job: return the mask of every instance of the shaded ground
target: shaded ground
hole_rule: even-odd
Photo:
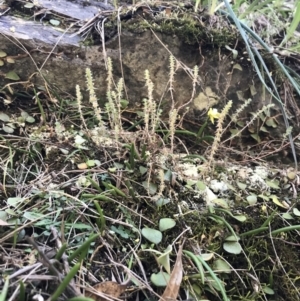
[[[59,231],[61,240],[68,242],[67,255],[71,253],[89,237],[91,232],[102,234],[90,248],[82,267],[81,283],[84,287],[108,280],[115,280],[119,283],[127,283],[126,295],[129,299],[154,297],[154,292],[161,296],[163,289],[149,284],[151,274],[161,271],[154,256],[142,249],[151,248],[162,252],[171,243],[176,248],[180,236],[186,238],[184,249],[197,254],[212,254],[213,258],[208,260],[209,265],[224,283],[227,294],[236,300],[297,300],[299,295],[297,286],[299,249],[297,227],[271,234],[275,230],[288,226],[297,225],[298,215],[297,177],[288,171],[274,169],[271,164],[265,164],[266,179],[262,175],[254,177],[260,166],[235,165],[231,163],[215,162],[214,172],[200,159],[184,154],[177,158],[176,152],[181,151],[180,144],[171,154],[169,149],[163,150],[163,136],[159,137],[150,157],[144,160],[135,160],[131,167],[130,142],[106,146],[97,146],[88,140],[85,150],[74,143],[79,129],[76,124],[77,111],[68,105],[68,112],[61,106],[61,114],[52,112],[53,105],[44,108],[48,125],[35,123],[17,128],[13,134],[1,133],[2,180],[1,196],[2,202],[1,219],[15,225],[2,227],[1,241],[4,253],[2,253],[3,276],[24,270],[21,275],[11,278],[9,296],[17,291],[17,284],[22,278],[26,286],[25,301],[38,292],[45,297],[57,286],[54,281],[51,290],[46,284],[52,277],[36,282],[34,275],[44,274],[43,265],[29,273],[24,269],[39,261],[35,250],[23,239],[28,234],[42,247],[42,252],[46,254],[55,247],[50,230],[50,225]],[[183,256],[184,278],[180,295],[183,299],[187,298],[186,292],[199,299],[219,300],[219,290],[206,272],[204,285],[199,282],[199,271],[194,262]],[[158,229],[158,220],[168,217],[176,221],[175,228],[163,233],[162,241],[156,246],[140,236],[139,231],[145,227]],[[230,254],[224,250],[224,244],[232,230],[241,238],[239,242],[243,250],[242,254]],[[207,197],[200,193],[204,185],[211,187],[218,198],[214,207],[208,206]],[[136,151],[141,152],[145,142],[142,130],[135,140]],[[32,100],[27,100],[26,112],[37,120],[40,113],[36,108],[31,110]],[[5,112],[19,116],[23,102],[15,102],[15,109],[13,105]],[[228,184],[231,188],[218,192],[212,180]],[[129,272],[142,277],[138,282],[125,282]],[[90,159],[100,161],[98,166],[81,166]],[[160,193],[161,185],[158,170],[164,170],[164,186]],[[220,259],[230,265],[229,269],[217,267]],[[95,202],[101,207],[104,217],[100,219]],[[203,154],[205,143],[198,143],[199,154]],[[169,203],[157,208],[157,200]],[[145,182],[151,183],[151,189],[147,191]],[[259,232],[254,235],[249,234],[255,229]],[[39,132],[39,139],[31,135]],[[249,196],[257,196],[254,202]],[[172,251],[171,260],[176,255]],[[15,237],[15,244],[10,240]],[[146,285],[147,289],[140,290]]]

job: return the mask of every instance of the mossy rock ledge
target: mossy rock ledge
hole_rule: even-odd
[[[147,97],[144,74],[147,68],[154,85],[154,96],[157,101],[162,101],[164,110],[168,112],[171,98],[169,83],[169,59],[172,54],[178,62],[173,89],[174,98],[177,108],[189,102],[189,114],[192,119],[198,119],[199,112],[213,106],[222,107],[229,100],[233,100],[234,108],[249,98],[253,99],[252,105],[260,108],[272,98],[263,92],[262,86],[244,52],[244,46],[240,41],[239,35],[232,25],[224,19],[193,12],[193,8],[188,6],[180,7],[170,3],[149,9],[146,5],[140,4],[134,7],[125,7],[120,10],[119,17],[117,11],[111,5],[93,1],[87,6],[80,2],[59,1],[59,5],[48,0],[39,1],[39,8],[47,12],[37,14],[37,8],[26,8],[22,2],[12,1],[12,15],[5,15],[0,18],[0,49],[15,60],[14,64],[5,63],[1,68],[0,86],[4,86],[13,82],[4,76],[11,70],[15,71],[25,87],[32,83],[38,86],[45,86],[45,80],[62,93],[69,93],[74,96],[76,83],[85,91],[85,68],[90,67],[93,73],[99,99],[104,103],[106,99],[106,82],[107,72],[105,64],[105,57],[109,57],[113,60],[114,75],[116,80],[123,76],[126,87],[126,97],[131,107],[139,107],[143,98]],[[191,76],[194,66],[199,66],[199,75],[194,96]],[[89,38],[85,40],[86,35],[77,33],[85,28],[90,29]],[[104,44],[101,40],[101,34],[94,29],[103,25]],[[64,27],[50,25],[53,19],[58,20]],[[230,48],[239,51],[236,60]],[[70,28],[70,17],[75,25]],[[94,24],[89,28],[86,24]],[[39,74],[37,67],[41,69]],[[15,84],[11,88],[17,88]]]

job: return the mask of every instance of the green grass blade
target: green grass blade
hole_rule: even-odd
[[[84,253],[87,251],[91,243],[98,237],[99,237],[99,234],[94,234],[89,238],[77,249],[68,257],[68,262],[71,263],[73,259],[75,259],[79,254]]]
[[[209,214],[210,219],[211,217],[215,219],[215,220],[219,220],[220,221],[227,226],[227,227],[230,231],[233,236],[234,236],[237,241],[238,241],[238,237],[235,232],[231,225],[223,218],[215,214]]]
[[[271,232],[272,235],[278,234],[284,232],[288,232],[294,230],[300,230],[300,225],[292,225],[294,226],[290,226],[278,229]]]
[[[93,188],[97,189],[100,193],[103,192],[103,191],[98,184],[98,183],[93,180],[90,176],[86,176],[86,180],[87,178],[88,180],[91,184]]]
[[[129,161],[131,169],[134,170],[135,166],[135,158],[137,157],[135,153],[135,147],[133,142],[130,147],[130,154]]]
[[[9,286],[9,278],[7,277],[4,285],[0,295],[0,301],[4,301],[8,300],[6,298]]]
[[[122,197],[126,198],[127,196],[125,193],[113,185],[109,183],[107,186],[111,189],[116,192],[116,194]]]
[[[76,263],[70,271],[65,277],[57,289],[51,297],[50,301],[56,301],[59,297],[65,290],[74,276],[75,276],[79,269],[81,265],[81,263]]]
[[[40,100],[38,94],[37,95],[35,88],[34,90],[35,98],[39,108],[41,115],[43,124],[46,124],[46,115]]]
[[[209,273],[218,286],[223,298],[223,301],[230,301],[222,284],[217,276],[207,263],[199,256],[197,258],[204,267]],[[194,255],[194,254],[188,251],[184,250],[183,253],[189,256]]]
[[[64,243],[58,251],[55,257],[56,260],[60,260],[62,257],[64,253],[67,248],[68,244],[67,246],[67,243]]]
[[[284,38],[280,45],[281,46],[287,42],[294,33],[300,21],[300,1],[298,1],[295,14],[293,19],[288,29],[287,28],[287,33]]]
[[[18,298],[18,301],[25,301],[26,299],[25,290],[25,286],[23,281],[20,281],[19,286],[20,286],[20,290]]]
[[[260,227],[260,228],[252,230],[239,234],[240,237],[242,237],[254,235],[258,234],[264,231],[266,231],[270,228],[266,227]]]
[[[103,212],[102,208],[100,206],[99,202],[95,200],[94,199],[94,204],[99,214],[99,218],[96,219],[96,222],[99,229],[100,234],[101,233],[105,230],[106,222]]]
[[[204,270],[202,265],[200,261],[199,261],[197,256],[191,252],[187,251],[183,251],[184,255],[185,254],[194,262],[198,269],[200,275],[201,283],[204,284],[205,282]]]

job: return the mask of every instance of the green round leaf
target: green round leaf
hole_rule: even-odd
[[[16,80],[20,80],[20,77],[16,74],[17,73],[13,71],[9,71],[5,76],[6,79],[14,80],[18,81]]]
[[[203,253],[200,255],[196,255],[196,257],[200,257],[202,260],[207,261],[212,260],[210,259],[214,258],[214,254],[212,253]]]
[[[18,242],[24,239],[26,235],[26,233],[25,229],[21,229],[17,236],[17,242]]]
[[[0,220],[5,221],[8,219],[8,213],[5,211],[0,211]]]
[[[293,171],[287,173],[287,178],[292,181],[295,180],[296,176],[297,178],[297,173]]]
[[[276,180],[266,180],[266,183],[270,188],[275,189],[280,189],[279,184],[280,183]]]
[[[162,255],[160,255],[157,259],[158,264],[162,265],[169,274],[171,273],[170,262],[169,254],[172,252],[172,247],[173,246],[169,245]]]
[[[241,182],[237,182],[238,189],[239,187],[241,190],[245,190],[247,187],[247,185]]]
[[[114,167],[119,170],[124,169],[124,164],[123,163],[115,162],[114,163]]]
[[[150,183],[147,181],[143,181],[142,183],[144,187],[149,193],[149,194],[154,195],[157,191],[157,185],[153,183],[150,182]]]
[[[151,242],[157,244],[161,242],[162,238],[162,233],[160,231],[150,228],[143,228],[141,232],[143,236],[144,237]]]
[[[242,121],[237,121],[237,125],[241,127],[244,127],[245,125],[246,124]]]
[[[6,213],[12,216],[18,216],[18,213],[13,210],[9,208],[5,210]]]
[[[243,71],[243,69],[240,64],[234,64],[233,67],[233,69],[237,69],[241,71]]]
[[[3,126],[2,130],[3,128],[3,132],[4,130],[5,132],[10,134],[14,132],[14,129],[8,126]]]
[[[162,206],[167,204],[171,201],[170,200],[169,198],[159,198],[156,202],[156,206],[158,207],[162,207]]]
[[[274,203],[279,206],[283,208],[288,209],[288,208],[284,203],[280,202],[276,195],[272,195],[271,198]]]
[[[16,207],[24,201],[26,199],[19,197],[11,197],[7,199],[7,204],[13,207]]]
[[[26,122],[30,123],[34,123],[35,121],[35,120],[32,116],[28,116],[26,119]]]
[[[173,228],[176,224],[175,220],[174,220],[170,218],[162,218],[161,220],[160,218],[159,225],[159,230],[162,232],[167,230]]]
[[[267,126],[271,127],[276,128],[277,126],[276,122],[274,118],[267,118],[266,122],[265,122]]]
[[[60,21],[54,19],[50,19],[50,21],[49,21],[51,25],[56,26],[58,26],[60,23]]]
[[[165,171],[164,176],[164,180],[168,182],[171,182],[173,177],[173,175],[172,171],[168,169],[169,170]]]
[[[216,205],[217,206],[227,209],[229,208],[229,206],[226,200],[219,198],[215,198],[217,199],[212,200],[212,203]]]
[[[153,273],[150,278],[151,282],[156,286],[159,287],[163,287],[167,286],[168,283],[170,278],[170,275],[165,272],[160,272],[156,274]]]
[[[235,242],[240,240],[240,237],[236,235],[231,235],[226,238],[224,239],[227,241],[231,241],[231,242],[235,241]]]
[[[13,58],[9,57],[6,59],[7,63],[14,64],[15,62],[15,60]]]
[[[250,204],[248,205],[253,205],[257,203],[257,196],[255,195],[248,195],[250,196],[246,196],[248,197],[246,198],[248,203]]]
[[[269,201],[270,197],[262,194],[261,194],[257,196],[259,196],[259,197],[266,201]]]
[[[87,160],[86,164],[87,164],[88,167],[94,167],[96,165],[94,160]]]
[[[217,270],[218,272],[227,273],[231,273],[231,268],[227,262],[221,259],[216,259],[214,262],[214,270]]]
[[[265,128],[267,127],[261,126],[260,131],[268,133],[270,132]]]
[[[206,187],[206,186],[202,181],[198,181],[196,184],[196,187],[201,191],[205,191]]]
[[[24,8],[28,8],[29,9],[34,7],[34,4],[32,3],[26,3],[24,6]]]
[[[123,109],[125,109],[128,105],[129,103],[130,102],[124,99],[123,98],[120,102],[122,110]]]
[[[67,155],[69,154],[69,150],[62,148],[60,148],[60,152],[61,150],[62,154]]]
[[[297,208],[293,208],[293,214],[296,216],[300,216],[300,212]]]
[[[283,213],[282,216],[282,218],[289,220],[290,220],[294,219],[292,215],[288,213]]]
[[[22,118],[26,119],[29,115],[27,112],[23,111],[21,113]]]
[[[229,242],[225,242],[223,245],[224,250],[231,254],[240,254],[242,250],[242,248],[239,242],[233,241],[233,242],[231,241],[227,241]]]
[[[251,134],[251,137],[257,141],[259,144],[261,141],[261,139],[258,134]]]
[[[10,120],[10,117],[6,114],[2,112],[0,112],[0,120],[4,122],[6,122]]]
[[[274,290],[269,287],[265,286],[262,288],[265,293],[269,295],[274,295]]]
[[[146,174],[146,173],[148,170],[149,169],[143,166],[141,166],[140,165],[139,170],[141,174],[142,175]]]
[[[0,50],[0,58],[6,57],[7,55],[4,51]]]
[[[244,215],[232,215],[232,217],[241,222],[243,222],[247,220],[247,217]]]
[[[25,218],[32,221],[38,219],[40,219],[44,217],[44,214],[38,213],[39,212],[26,211],[23,216]]]

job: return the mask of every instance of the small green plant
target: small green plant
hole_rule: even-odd
[[[35,122],[35,121],[34,117],[30,116],[27,112],[23,111],[22,111],[20,116],[14,116],[10,117],[6,114],[2,112],[0,112],[0,121],[3,121],[4,123],[3,127],[2,128],[3,131],[10,134],[14,132],[17,128],[22,127],[24,127],[26,123],[31,124]]]
[[[225,106],[223,110],[222,110],[220,114],[218,114],[212,110],[210,112],[210,116],[212,120],[212,122],[214,118],[218,117],[217,129],[214,140],[211,150],[210,155],[208,161],[209,162],[208,165],[211,166],[213,162],[215,153],[217,152],[219,145],[221,141],[221,137],[223,133],[223,124],[226,116],[227,116],[230,109],[232,105],[232,101],[229,101]],[[214,114],[212,113],[213,111],[214,113]]]
[[[6,298],[9,287],[9,277],[6,277],[4,286],[0,294],[0,301],[4,301],[8,300]]]

